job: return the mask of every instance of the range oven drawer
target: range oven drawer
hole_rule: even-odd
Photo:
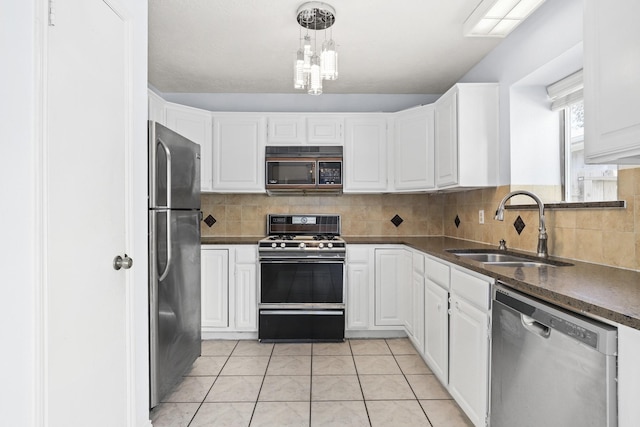
[[[319,309],[315,310],[295,309],[259,309],[259,341],[293,341],[298,342],[305,341],[309,342],[318,341],[344,341],[345,319],[344,309]]]

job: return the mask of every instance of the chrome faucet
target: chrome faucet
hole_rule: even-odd
[[[539,230],[537,250],[537,256],[546,258],[548,257],[547,242],[547,237],[544,214],[544,205],[538,196],[530,192],[522,190],[517,190],[509,193],[503,198],[499,205],[494,218],[499,221],[504,221],[504,211],[506,202],[512,197],[518,195],[525,195],[530,197],[537,203],[539,210]]]

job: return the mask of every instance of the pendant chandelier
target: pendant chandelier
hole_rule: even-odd
[[[315,95],[322,95],[322,80],[336,80],[338,76],[338,57],[332,37],[332,29],[327,39],[327,31],[335,22],[335,11],[333,7],[325,3],[313,1],[302,4],[297,10],[297,21],[300,26],[300,44],[294,64],[294,89],[306,89],[308,94]],[[318,31],[323,32],[324,39],[321,43],[321,51],[318,53]],[[303,37],[302,28],[306,29]]]

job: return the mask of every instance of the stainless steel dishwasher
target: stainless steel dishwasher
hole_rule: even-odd
[[[617,426],[617,404],[616,369],[617,329],[603,323],[578,315],[531,298],[499,284],[493,288],[491,375],[490,426],[495,427],[613,427]]]

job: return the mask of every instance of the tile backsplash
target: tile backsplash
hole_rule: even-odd
[[[498,187],[443,194],[389,194],[322,196],[270,196],[258,194],[202,194],[202,208],[204,216],[212,215],[216,221],[210,228],[202,222],[202,236],[264,236],[267,213],[336,213],[342,215],[342,234],[346,236],[413,236],[442,235],[498,245],[499,239],[505,239],[509,248],[532,252],[536,250],[538,227],[538,210],[506,210],[504,222],[494,221],[493,215],[501,199],[510,190],[509,186]],[[626,209],[578,209],[546,210],[549,253],[556,256],[631,269],[640,270],[640,168],[619,170],[618,199],[627,201]],[[513,224],[519,215],[526,226],[519,235]],[[485,210],[485,224],[479,224],[478,210]],[[397,227],[391,220],[397,215],[403,220]],[[460,223],[456,227],[456,217]]]

